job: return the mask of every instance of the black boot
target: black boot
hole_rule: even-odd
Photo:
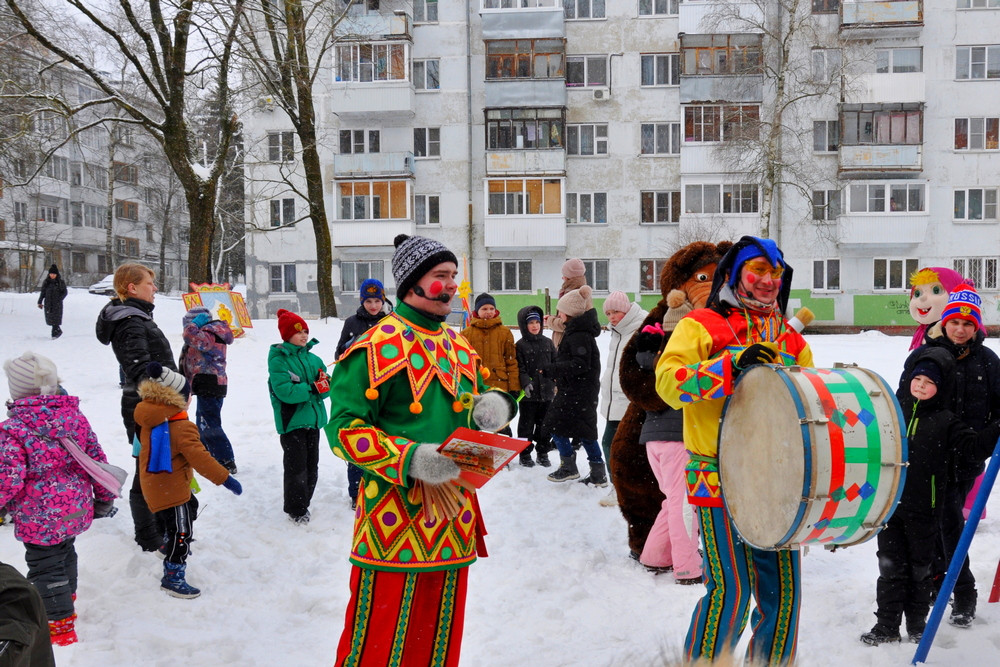
[[[952,609],[949,621],[951,625],[962,628],[966,628],[970,627],[975,617],[977,600],[977,594],[974,590],[971,596],[965,595],[961,597],[956,595],[952,605]]]
[[[590,461],[590,474],[579,482],[598,487],[606,487],[608,484],[604,462],[596,462]]]
[[[59,325],[53,325],[51,329],[51,338],[55,339],[61,336],[63,332],[62,331]]]
[[[898,628],[893,628],[880,622],[872,628],[872,630],[861,635],[860,640],[864,643],[872,646],[876,646],[887,643],[899,643],[901,639]]]
[[[534,467],[535,463],[531,457],[530,452],[521,452],[519,456],[519,461],[521,466],[527,468]]]
[[[547,476],[548,480],[554,482],[564,482],[580,478],[577,466],[575,452],[567,457],[560,456],[560,467],[555,471]]]

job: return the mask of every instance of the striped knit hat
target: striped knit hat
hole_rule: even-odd
[[[11,400],[15,400],[36,395],[56,395],[59,389],[59,380],[56,366],[53,361],[43,356],[27,350],[21,356],[8,360],[4,364],[4,369],[7,375]]]
[[[401,301],[415,284],[428,272],[438,264],[448,261],[458,264],[457,259],[453,252],[439,242],[425,237],[401,234],[396,236],[394,240],[395,250],[392,260],[392,271],[396,286],[397,299]]]
[[[950,319],[965,319],[973,322],[980,331],[983,327],[981,312],[981,298],[972,287],[967,284],[961,284],[951,291],[947,304],[942,312],[941,321],[943,327]]]

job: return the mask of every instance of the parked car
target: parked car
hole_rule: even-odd
[[[114,288],[114,274],[109,274],[99,281],[91,285],[88,289],[89,293],[112,297],[116,295]]]

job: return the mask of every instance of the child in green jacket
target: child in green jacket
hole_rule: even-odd
[[[309,350],[319,342],[309,338],[308,326],[299,315],[280,308],[277,312],[279,332],[284,343],[271,345],[268,358],[268,383],[276,427],[283,451],[284,489],[283,510],[294,523],[301,525],[308,523],[310,518],[309,505],[317,483],[319,450],[319,429],[327,424],[327,415],[324,400],[329,394],[329,384],[323,361]]]

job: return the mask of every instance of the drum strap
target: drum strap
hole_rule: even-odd
[[[710,457],[699,455],[689,451],[690,459],[695,462],[704,463],[717,466],[718,464],[718,457]]]

